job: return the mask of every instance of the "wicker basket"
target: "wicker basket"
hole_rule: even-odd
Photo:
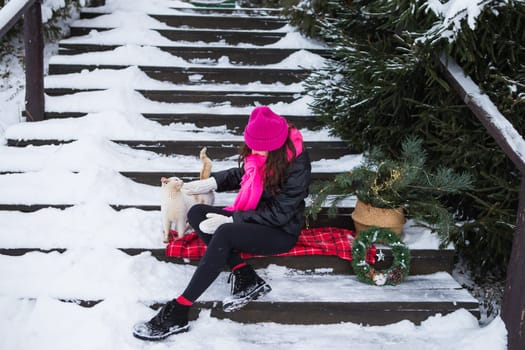
[[[401,234],[403,226],[406,221],[402,208],[388,209],[374,207],[359,200],[358,199],[355,208],[351,216],[354,222],[356,231],[358,233],[362,230],[366,229],[367,227],[374,226],[390,229],[397,234]]]

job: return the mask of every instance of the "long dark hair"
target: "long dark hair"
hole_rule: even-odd
[[[264,173],[264,190],[271,193],[274,195],[280,191],[284,185],[288,172],[289,163],[287,150],[291,150],[293,160],[296,156],[296,149],[290,137],[290,129],[294,127],[290,125],[289,127],[288,136],[283,146],[276,150],[269,152],[266,161],[266,165]],[[244,142],[240,148],[239,166],[243,167],[245,158],[253,152]]]

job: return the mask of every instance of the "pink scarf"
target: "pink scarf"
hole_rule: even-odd
[[[223,209],[230,211],[243,210],[252,210],[256,208],[263,192],[263,180],[266,158],[265,156],[254,154],[250,154],[244,160],[244,170],[245,172],[240,183],[241,187],[233,205]]]
[[[265,167],[266,157],[256,154],[250,154],[244,160],[244,174],[241,181],[241,187],[237,196],[232,206],[224,208],[226,210],[231,211],[242,210],[240,211],[252,210],[256,208],[264,190],[263,181]],[[302,134],[296,129],[291,129],[289,136],[295,147],[297,157],[302,153]],[[293,153],[288,149],[287,152],[289,161],[292,161]]]

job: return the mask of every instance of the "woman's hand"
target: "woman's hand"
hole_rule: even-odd
[[[226,223],[233,223],[233,219],[234,218],[223,215],[214,213],[210,213],[206,214],[207,219],[203,221],[199,224],[199,229],[203,232],[209,234],[214,234],[217,228],[223,224]]]

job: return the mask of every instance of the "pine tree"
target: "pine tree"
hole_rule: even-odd
[[[525,134],[525,21],[525,3],[521,0],[486,0],[474,27],[461,18],[458,32],[452,32],[452,24],[444,26],[438,15],[431,10],[425,0],[358,0],[350,1],[323,1],[325,12],[316,14],[316,31],[311,32],[334,46],[335,54],[322,71],[317,72],[308,80],[307,89],[315,97],[312,107],[325,123],[331,126],[334,134],[346,139],[355,150],[366,151],[378,145],[389,155],[400,156],[401,142],[407,135],[419,136],[424,142],[430,167],[440,164],[461,172],[466,171],[474,176],[474,188],[458,198],[452,198],[450,203],[466,222],[459,233],[452,238],[460,252],[476,266],[484,269],[503,270],[507,265],[513,235],[518,195],[519,174],[480,123],[443,79],[436,57],[442,50],[450,54],[481,87],[521,134]],[[292,11],[295,17],[301,17],[297,5]],[[443,33],[453,33],[453,41],[443,37]]]

